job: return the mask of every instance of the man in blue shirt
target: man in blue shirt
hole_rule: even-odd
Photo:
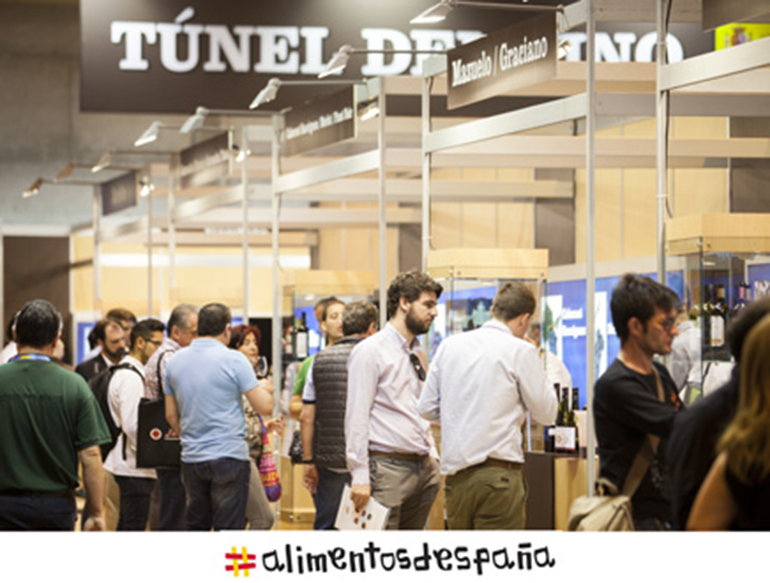
[[[167,421],[181,437],[182,453],[181,473],[187,496],[187,530],[203,530],[244,529],[245,513],[250,472],[245,419],[241,399],[244,395],[257,413],[267,415],[272,412],[273,398],[269,392],[259,387],[253,368],[242,353],[227,348],[230,336],[231,312],[225,305],[214,303],[203,307],[198,314],[198,336],[189,347],[179,351],[168,362],[164,387]]]

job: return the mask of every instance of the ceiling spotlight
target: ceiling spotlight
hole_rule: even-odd
[[[466,6],[475,8],[520,11],[550,11],[559,12],[563,11],[563,5],[553,6],[526,4],[507,4],[496,2],[479,2],[464,0],[441,0],[426,10],[410,21],[413,24],[433,24],[444,20],[450,12],[459,6]]]
[[[48,180],[41,178],[37,178],[30,187],[23,191],[22,196],[24,198],[28,198],[37,195],[42,185],[49,182]]]
[[[209,111],[207,108],[200,106],[196,108],[195,113],[186,120],[180,129],[180,133],[190,133],[201,128],[204,124]]]
[[[97,173],[103,170],[109,166],[111,162],[112,156],[111,152],[107,151],[100,158],[97,162],[91,169],[91,173]]]
[[[154,185],[149,179],[145,179],[140,182],[141,187],[140,190],[140,197],[146,197],[152,193],[155,189]]]
[[[59,181],[64,179],[70,176],[76,166],[75,164],[70,162],[62,168],[62,170],[55,176],[55,181]]]
[[[248,109],[254,109],[259,107],[274,100],[282,83],[280,79],[276,78],[271,78],[266,86],[259,92],[250,105]]]
[[[367,49],[355,48],[349,45],[343,45],[332,57],[322,71],[318,74],[318,78],[322,79],[328,76],[341,73],[345,68],[352,55],[357,54],[423,54],[443,54],[447,52],[441,49],[429,50],[399,49]]]
[[[231,147],[234,155],[235,162],[239,163],[243,163],[248,157],[251,153],[251,151],[247,149],[242,149],[237,145],[235,144]]]
[[[570,41],[566,39],[564,39],[558,42],[557,53],[557,60],[564,60],[572,49],[572,45]]]
[[[268,83],[257,95],[249,106],[250,109],[254,109],[264,104],[275,100],[278,91],[282,86],[289,85],[355,85],[364,82],[360,80],[350,80],[346,79],[336,80],[312,80],[284,81],[278,78],[271,78]]]
[[[140,147],[147,144],[157,140],[160,130],[165,125],[159,121],[153,121],[150,125],[134,143],[134,147]]]
[[[376,103],[371,103],[362,110],[359,115],[361,121],[367,121],[376,117],[380,114],[380,109]]]

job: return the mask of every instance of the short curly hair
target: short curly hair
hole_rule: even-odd
[[[443,291],[443,287],[429,276],[418,270],[411,270],[397,275],[390,284],[387,293],[387,317],[391,319],[397,311],[400,302],[400,298],[404,297],[411,302],[417,301],[423,292],[434,292],[438,299],[441,295]]]

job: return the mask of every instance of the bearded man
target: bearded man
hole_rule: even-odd
[[[443,290],[441,285],[422,272],[414,270],[398,275],[389,285],[387,302],[389,321],[383,330],[362,341],[354,348],[348,361],[348,384],[345,425],[347,463],[352,475],[351,498],[357,509],[365,508],[371,497],[390,508],[387,529],[423,529],[440,485],[438,457],[429,422],[420,416],[417,405],[426,375],[427,359],[420,349],[417,337],[427,332],[438,314],[437,302]]]

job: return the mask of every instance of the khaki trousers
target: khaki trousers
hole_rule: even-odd
[[[525,511],[527,496],[527,486],[522,470],[487,466],[475,466],[446,477],[445,494],[448,526],[450,530],[523,530],[526,524]]]

